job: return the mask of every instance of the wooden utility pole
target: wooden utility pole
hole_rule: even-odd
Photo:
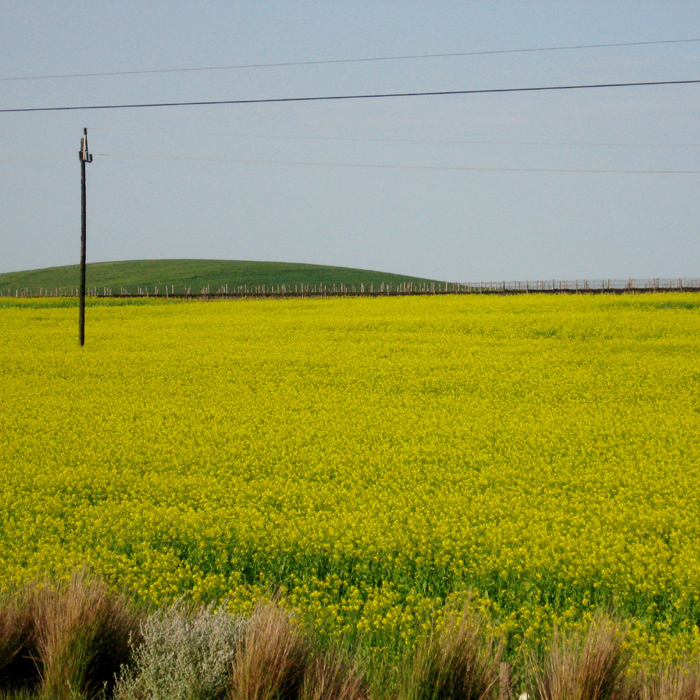
[[[83,346],[85,341],[85,307],[86,285],[86,173],[85,169],[86,163],[91,163],[93,158],[88,149],[88,145],[87,128],[84,128],[84,134],[81,140],[81,145],[79,153],[79,157],[81,165],[81,250],[80,273],[79,310],[79,340],[80,346]]]

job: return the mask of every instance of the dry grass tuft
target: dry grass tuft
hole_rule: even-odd
[[[28,688],[16,688],[10,690],[0,691],[0,700],[37,700],[37,696],[34,691]]]
[[[433,633],[417,648],[411,671],[402,689],[401,700],[483,700],[492,694],[498,682],[502,642],[487,631],[486,620],[467,604],[461,612],[449,615],[441,629]]]
[[[540,700],[630,700],[638,696],[637,684],[630,674],[631,653],[625,644],[626,631],[607,616],[599,615],[594,618],[587,635],[575,634],[568,636],[555,632],[551,650],[541,664],[533,663],[532,673]]]
[[[38,685],[40,678],[40,668],[38,664],[38,651],[36,647],[35,621],[36,613],[36,591],[31,588],[5,592],[0,600],[0,689],[7,690],[24,687],[33,688]]]
[[[45,588],[40,593],[36,610],[36,640],[38,654],[41,660],[41,696],[51,700],[68,700],[77,696],[94,697],[106,688],[110,690],[121,667],[129,663],[131,652],[130,640],[138,639],[140,617],[124,598],[111,592],[103,582],[81,572],[73,576],[69,582],[54,588]]]
[[[301,696],[305,678],[312,661],[312,644],[310,638],[291,618],[290,614],[273,602],[258,607],[249,621],[245,636],[236,653],[229,695],[229,700],[298,700]]]
[[[368,700],[368,688],[364,670],[354,658],[339,650],[334,649],[323,654],[318,654],[308,669],[304,682],[301,696],[303,700]]]
[[[654,676],[647,678],[640,695],[640,700],[700,700],[700,661],[696,659],[691,661],[684,661],[674,664],[670,664],[664,667]]]

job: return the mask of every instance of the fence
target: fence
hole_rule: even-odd
[[[700,292],[700,278],[656,279],[627,279],[520,281],[449,283],[363,283],[347,284],[343,283],[323,284],[224,285],[214,289],[206,285],[197,290],[192,286],[160,285],[125,287],[88,287],[86,292],[89,297],[228,298],[261,297],[325,297],[348,296],[389,296],[455,294],[590,293],[630,293],[684,291]],[[32,298],[37,297],[74,297],[79,295],[79,287],[31,288],[0,288],[0,297]]]

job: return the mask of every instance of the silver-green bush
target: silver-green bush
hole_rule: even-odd
[[[189,609],[181,601],[152,615],[141,625],[142,643],[134,649],[133,665],[124,669],[115,689],[115,700],[217,700],[225,693],[236,648],[243,634],[246,622],[244,618],[231,616],[223,607],[206,606],[196,610]]]

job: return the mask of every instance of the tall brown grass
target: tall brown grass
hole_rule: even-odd
[[[467,604],[460,613],[450,612],[439,631],[434,631],[417,647],[412,666],[400,692],[400,700],[483,700],[493,695],[498,683],[500,662],[503,646],[500,639],[488,632],[486,619]]]
[[[252,615],[243,640],[236,653],[228,699],[233,700],[296,700],[300,698],[306,675],[313,659],[311,638],[301,627],[293,622],[290,614],[274,602],[259,606]]]
[[[365,671],[358,658],[350,653],[337,649],[332,649],[322,652],[317,651],[311,664],[307,668],[301,695],[302,700],[367,700],[369,693]]]
[[[131,654],[130,643],[139,637],[140,616],[124,597],[111,592],[104,582],[82,572],[73,576],[70,581],[56,587],[45,587],[38,593],[35,611],[35,629],[37,654],[40,661],[40,695],[47,700],[69,700],[76,697],[93,698],[105,689],[110,690],[121,667],[129,662]]]
[[[700,660],[685,660],[672,664],[668,664],[661,668],[656,675],[646,679],[641,689],[640,700],[700,700]]]
[[[630,671],[632,655],[625,643],[626,630],[606,615],[599,614],[594,618],[587,634],[575,633],[567,635],[555,632],[551,648],[547,656],[539,662],[531,658],[531,668],[538,699],[543,700],[631,700],[639,695],[639,684]]]
[[[40,676],[39,656],[36,643],[35,625],[37,600],[35,590],[30,587],[18,590],[6,591],[0,599],[0,689],[34,688],[39,684]]]

